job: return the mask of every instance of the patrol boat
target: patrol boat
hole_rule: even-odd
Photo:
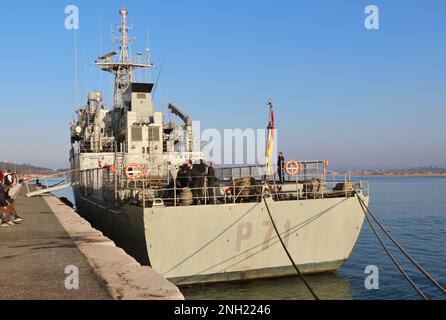
[[[167,122],[164,114],[155,110],[152,101],[154,83],[134,83],[133,72],[152,68],[149,50],[135,58],[129,56],[128,11],[121,9],[120,50],[99,57],[95,64],[102,70],[113,74],[115,80],[113,103],[110,109],[105,107],[101,92],[89,92],[86,106],[77,110],[78,121],[71,123],[71,144],[70,159],[77,212],[142,264],[149,266],[177,285],[233,281],[290,276],[295,275],[295,269],[286,254],[273,227],[273,221],[295,262],[304,274],[336,271],[347,260],[359,236],[365,217],[357,197],[369,202],[367,183],[346,178],[339,182],[326,180],[328,161],[291,161],[286,164],[286,182],[276,177],[276,169],[270,170],[265,166],[216,168],[216,186],[201,185],[198,191],[180,187],[178,173],[179,167],[185,163],[206,160],[203,152],[194,152],[196,144],[192,129],[192,119],[173,104],[168,105],[169,112],[178,117],[181,123]]]

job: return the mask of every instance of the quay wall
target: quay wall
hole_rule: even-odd
[[[103,235],[100,231],[93,229],[89,223],[81,217],[72,208],[62,203],[57,197],[47,194],[43,197],[50,208],[54,213],[60,223],[81,252],[85,256],[90,267],[107,289],[110,295],[116,300],[184,300],[184,297],[178,288],[149,267],[141,266],[137,261],[115,245],[115,243]]]

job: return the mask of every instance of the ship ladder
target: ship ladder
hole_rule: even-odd
[[[364,201],[361,197],[360,191],[356,191],[356,195],[367,220],[371,227],[375,235],[383,248],[402,274],[417,292],[424,300],[428,300],[428,298],[414,282],[400,264],[391,253],[390,251],[379,234],[375,226],[372,222],[372,218],[382,231],[395,245],[406,258],[427,278],[446,296],[446,291],[444,287],[429,273],[407,252],[402,246],[387,230],[383,225],[376,217],[367,206]]]

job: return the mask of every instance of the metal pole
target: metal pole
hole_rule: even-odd
[[[348,195],[347,190],[347,173],[345,173],[344,187],[345,191],[345,197],[349,196]]]
[[[207,179],[204,175],[203,179],[205,180],[204,182],[205,190],[204,195],[205,205],[207,205],[208,195],[208,188],[207,183]]]
[[[234,205],[236,202],[235,193],[236,195],[235,181],[234,177],[233,179],[232,177],[233,183],[233,201]]]
[[[143,196],[143,208],[144,210],[146,205],[145,196],[145,184],[146,186],[145,179],[145,175],[143,175],[143,184],[142,188]]]
[[[178,206],[177,205],[177,180],[175,177],[174,182],[174,207]]]

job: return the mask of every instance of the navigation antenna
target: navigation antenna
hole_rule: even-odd
[[[105,55],[101,56],[95,64],[103,70],[111,73],[115,75],[115,79],[113,103],[113,109],[119,109],[124,108],[123,96],[125,91],[127,90],[132,82],[133,72],[140,69],[151,69],[153,66],[147,58],[145,63],[141,63],[137,58],[132,58],[129,53],[129,45],[133,42],[134,38],[129,37],[128,32],[129,28],[127,22],[128,11],[125,9],[120,9],[121,20],[121,24],[118,30],[119,30],[120,36],[114,37],[114,42],[120,42],[120,52],[111,52]],[[119,54],[119,60],[119,61],[111,59]]]

